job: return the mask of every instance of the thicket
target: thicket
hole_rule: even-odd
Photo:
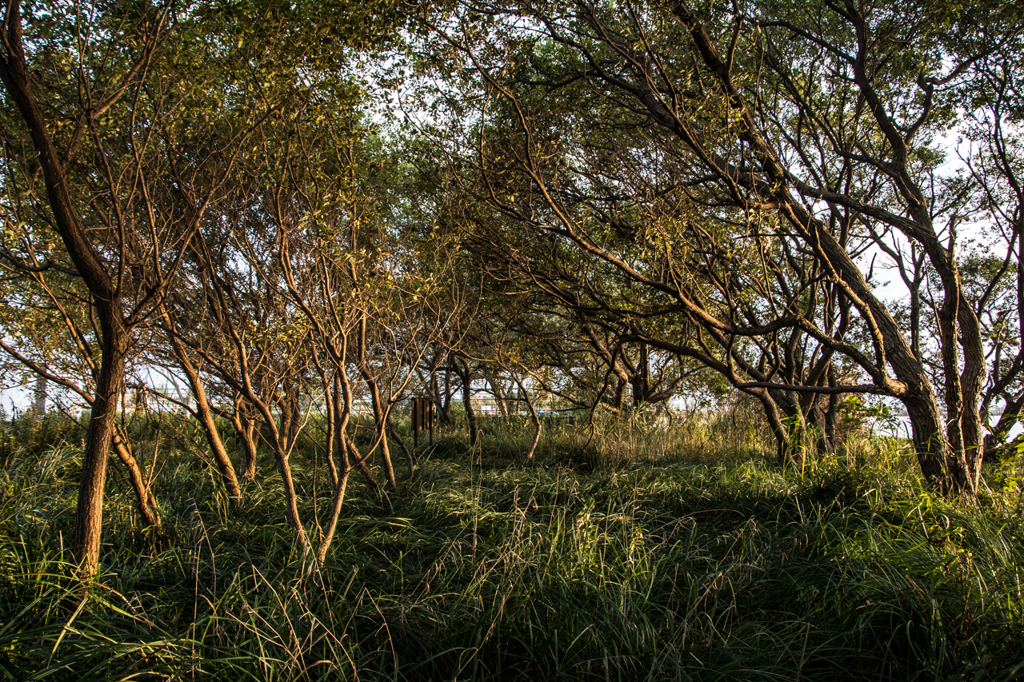
[[[27,419],[4,427],[6,465],[0,473],[0,672],[6,679],[356,679],[369,680],[562,679],[1010,680],[1023,678],[1024,626],[1022,494],[1013,458],[986,472],[987,487],[975,509],[949,500],[923,485],[913,454],[902,440],[863,437],[848,451],[784,469],[770,462],[754,422],[727,416],[694,415],[665,423],[620,423],[616,429],[551,423],[532,461],[524,458],[531,432],[506,420],[484,419],[481,445],[472,449],[463,430],[440,434],[412,479],[395,493],[377,492],[354,482],[342,514],[337,539],[322,569],[302,553],[280,512],[283,494],[276,476],[248,482],[242,506],[233,509],[211,463],[202,462],[203,437],[185,425],[156,420],[138,431],[140,455],[152,462],[166,537],[156,537],[138,525],[131,488],[112,465],[99,579],[83,589],[64,547],[72,527],[82,444],[75,425],[32,425]],[[302,443],[293,460],[302,514],[322,518],[331,499],[323,458]],[[273,466],[268,452],[258,466]]]

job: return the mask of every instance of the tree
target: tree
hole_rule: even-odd
[[[951,102],[963,75],[1021,31],[1020,25],[985,7],[961,19],[930,5],[901,6],[901,12],[850,1],[841,5],[764,3],[742,8],[575,3],[571,8],[489,6],[490,25],[468,25],[463,14],[436,28],[455,56],[480,76],[458,98],[481,102],[472,149],[446,137],[440,147],[457,160],[466,188],[527,230],[530,247],[509,226],[492,238],[496,250],[568,304],[575,290],[589,297],[581,308],[613,311],[634,339],[698,359],[761,400],[781,442],[793,420],[817,403],[804,397],[858,391],[897,398],[909,412],[918,460],[925,477],[948,493],[974,496],[983,449],[979,398],[985,378],[984,345],[977,316],[967,297],[955,247],[956,228],[967,206],[943,201],[931,179],[942,157],[933,136],[956,120]],[[873,284],[864,249],[906,243],[920,250],[936,277],[938,347],[947,420],[938,407],[938,394],[908,335]],[[694,337],[683,342],[659,333],[651,322],[667,315],[681,315],[694,324]],[[841,359],[867,381],[843,382],[835,364]],[[684,261],[703,261],[703,279],[693,279]],[[622,226],[633,236],[625,248],[615,234]],[[593,286],[611,277],[619,281],[612,289]],[[944,35],[954,34],[960,47],[951,51]],[[547,256],[546,272],[535,264]],[[589,269],[607,272],[600,280]]]
[[[981,403],[981,415],[989,425],[998,404],[1002,411],[985,440],[986,457],[1002,450],[1024,407],[1024,257],[1024,150],[1018,128],[1024,116],[1020,102],[1024,65],[1021,61],[1021,39],[1017,39],[1005,49],[980,62],[966,90],[963,105],[973,112],[964,135],[972,144],[964,159],[977,192],[977,214],[983,216],[982,235],[972,250],[964,253],[964,270],[968,297],[979,320],[986,343],[990,372]]]
[[[102,527],[102,506],[107,456],[114,438],[118,400],[122,391],[132,331],[160,295],[159,279],[150,268],[161,270],[162,248],[168,232],[155,232],[156,242],[127,240],[126,234],[135,227],[134,204],[141,201],[137,194],[125,191],[124,176],[114,174],[128,162],[141,174],[143,161],[122,143],[140,132],[135,127],[109,138],[110,126],[126,100],[142,122],[150,117],[141,110],[150,103],[139,88],[146,78],[156,53],[169,35],[170,7],[163,4],[112,16],[97,12],[64,13],[64,7],[34,8],[38,13],[28,16],[28,37],[19,1],[3,8],[0,73],[7,110],[16,109],[19,118],[7,116],[5,162],[17,168],[18,186],[8,186],[8,201],[4,208],[9,224],[36,223],[42,233],[52,233],[60,242],[39,267],[60,269],[82,280],[98,327],[99,361],[95,370],[91,418],[87,436],[72,547],[83,579],[96,573]],[[89,184],[100,200],[91,202],[79,193]],[[79,164],[82,159],[99,162],[90,175]],[[109,49],[115,39],[124,49]],[[67,42],[48,42],[51,35]]]

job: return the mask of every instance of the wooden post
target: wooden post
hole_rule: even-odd
[[[411,424],[414,436],[414,452],[418,450],[419,436],[419,399],[412,399],[412,411]]]
[[[430,435],[430,445],[433,446],[434,442],[433,409],[433,405],[432,400],[420,398],[414,398],[412,401],[412,425],[414,436],[414,448],[418,448],[419,430],[429,429]]]

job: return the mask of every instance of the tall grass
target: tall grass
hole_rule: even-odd
[[[597,414],[593,417],[542,418],[542,437],[535,457],[545,465],[559,465],[585,471],[642,461],[649,463],[666,459],[718,462],[728,459],[747,459],[768,454],[772,450],[764,443],[772,437],[756,411],[742,408],[725,412],[684,412],[671,415],[631,412],[618,416]],[[522,454],[528,450],[533,437],[533,426],[528,418],[477,417],[481,432],[481,450],[494,458],[523,463]],[[435,451],[448,456],[458,455],[469,449],[466,428],[458,428],[439,437]],[[457,426],[465,427],[463,414],[456,411],[453,420]]]
[[[1017,491],[1006,472],[979,509],[965,509],[924,489],[898,442],[883,443],[856,458],[815,459],[801,470],[767,465],[753,438],[729,446],[725,424],[701,426],[697,419],[687,425],[633,424],[631,430],[548,424],[549,437],[533,463],[521,459],[530,435],[505,424],[489,423],[482,447],[469,450],[463,433],[443,435],[414,478],[391,497],[353,485],[327,565],[319,570],[295,548],[283,515],[281,490],[272,475],[248,486],[244,506],[231,511],[208,469],[182,449],[162,452],[157,491],[170,539],[156,543],[136,524],[127,485],[111,476],[101,581],[85,598],[69,581],[62,545],[71,528],[80,444],[66,442],[40,450],[17,447],[0,479],[0,677],[15,679],[491,680],[718,680],[1007,680],[1024,678],[1024,595],[1021,582],[1024,553]],[[313,457],[298,453],[295,460],[305,519],[329,504],[323,471],[313,471]]]

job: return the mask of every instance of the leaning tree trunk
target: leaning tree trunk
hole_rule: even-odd
[[[225,448],[208,401],[202,386],[197,380],[193,387],[193,395],[196,400],[198,417],[202,426],[222,480],[228,493],[232,506],[241,503],[242,494],[234,466]]]
[[[124,386],[125,364],[128,347],[128,333],[124,326],[119,300],[97,301],[96,310],[101,329],[101,359],[85,446],[72,543],[72,551],[78,565],[80,579],[90,580],[97,573],[102,533],[102,518],[107,462],[115,432],[118,401]]]
[[[389,412],[387,419],[388,432],[392,439],[398,444],[404,455],[407,466],[407,472],[406,479],[408,480],[413,478],[415,470],[415,456],[411,449],[407,446],[401,436],[394,427],[391,417]]]
[[[744,391],[758,400],[761,404],[767,421],[776,443],[776,457],[777,463],[780,467],[792,462],[794,457],[791,440],[783,418],[780,413],[776,402],[766,389],[749,389]]]
[[[279,430],[268,405],[263,402],[257,402],[257,406],[261,413],[275,459],[275,463],[282,480],[284,491],[286,516],[301,547],[305,550],[312,549],[298,510],[298,497],[295,486],[289,459],[290,453],[284,442],[283,436]],[[251,400],[254,396],[247,378],[245,378],[246,388]]]
[[[758,202],[771,203],[830,273],[829,278],[841,287],[870,326],[881,362],[872,362],[866,357],[856,360],[883,392],[902,401],[910,417],[919,464],[925,477],[947,493],[974,499],[983,446],[977,400],[984,381],[983,346],[975,316],[966,301],[953,254],[940,241],[932,223],[931,202],[917,185],[907,161],[912,158],[904,133],[889,115],[870,71],[868,23],[849,2],[846,19],[857,26],[859,45],[856,59],[852,61],[851,78],[891,152],[877,160],[894,181],[894,188],[905,200],[912,225],[883,218],[923,248],[942,283],[943,298],[939,318],[946,383],[949,431],[939,413],[935,391],[891,312],[868,285],[858,263],[833,232],[829,223],[812,214],[804,202],[809,198],[862,212],[863,206],[854,197],[814,186],[795,177],[761,128],[755,110],[749,106],[733,73],[696,11],[683,0],[673,0],[668,9],[689,32],[697,56],[718,83],[717,91],[729,99],[741,137],[749,146],[762,174],[748,173],[737,179],[729,163],[705,155],[708,170],[731,185],[730,193],[738,207],[748,205],[747,189],[759,193]],[[662,106],[663,98],[646,82],[640,87],[640,100],[653,119],[694,150],[699,147],[692,141],[700,137],[685,119]]]
[[[521,393],[530,413],[532,423],[534,427],[534,434],[525,459],[533,460],[542,435],[542,424],[533,402],[523,384],[515,374],[511,373],[514,380]]]
[[[156,499],[140,465],[132,452],[131,446],[120,429],[115,429],[114,442],[115,451],[127,471],[129,482],[135,495],[137,508],[140,517],[145,525],[155,530],[158,535],[162,534],[161,523],[157,507]]]
[[[199,374],[188,355],[184,345],[176,335],[169,315],[165,307],[161,304],[161,311],[164,321],[167,326],[166,336],[170,341],[179,366],[185,374],[196,403],[196,415],[202,427],[232,505],[237,505],[241,499],[241,492],[234,466],[225,448]]]

